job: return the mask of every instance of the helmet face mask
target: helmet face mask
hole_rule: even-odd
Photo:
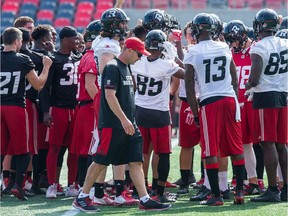
[[[166,40],[167,42],[167,37],[165,33],[163,31],[159,30],[152,30],[146,35],[145,42],[145,47],[149,50],[157,50],[162,51],[164,49],[163,45]]]
[[[287,16],[283,18],[279,28],[279,30],[286,29],[288,29],[288,17]]]
[[[214,32],[213,39],[215,39],[219,38],[219,36],[222,32],[223,28],[223,24],[221,20],[218,15],[214,14],[210,14],[210,16],[214,19],[214,23],[215,27]]]
[[[245,45],[248,39],[248,29],[241,20],[232,20],[225,26],[224,31],[224,37],[229,46],[231,47],[233,48],[234,52],[237,53],[241,52],[245,47]],[[232,45],[234,42],[238,42],[238,46],[234,46],[232,47]]]
[[[105,32],[111,33],[113,35],[125,36],[126,35],[129,33],[129,29],[127,24],[130,20],[129,18],[124,11],[118,8],[112,8],[107,10],[101,15],[102,30]]]
[[[192,28],[191,26],[192,32],[192,36],[196,36],[197,39],[201,33],[204,32],[209,32],[212,34],[214,34],[215,27],[213,18],[208,14],[204,13],[199,13],[201,14],[197,14],[192,21]]]

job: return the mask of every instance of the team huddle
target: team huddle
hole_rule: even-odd
[[[239,20],[232,20],[225,24],[216,14],[199,13],[182,28],[176,17],[158,9],[150,9],[130,32],[128,25],[130,18],[117,6],[103,12],[100,20],[91,21],[82,35],[70,26],[63,27],[58,35],[53,27],[48,25],[34,26],[34,21],[29,17],[18,17],[13,26],[5,29],[2,35],[3,46],[1,50],[1,150],[2,194],[12,194],[22,200],[42,194],[51,199],[63,195],[75,198],[71,206],[82,211],[99,212],[99,206],[108,205],[122,206],[137,205],[140,210],[168,210],[181,194],[189,194],[189,185],[196,182],[193,169],[194,146],[201,145],[202,177],[197,184],[199,191],[189,201],[199,201],[199,205],[224,205],[224,199],[230,199],[228,184],[228,156],[231,156],[234,178],[234,204],[244,204],[244,195],[260,195],[251,198],[251,202],[287,202],[287,92],[288,36],[287,17],[281,18],[273,9],[262,9],[256,14],[252,30]],[[171,139],[171,107],[175,94],[181,99],[179,113],[180,179],[175,183],[179,185],[176,194],[166,191],[170,169]],[[68,181],[66,190],[58,183],[64,155],[67,150]],[[113,183],[111,192],[105,178],[108,165],[113,165]],[[151,154],[152,156],[153,180],[150,186],[147,178]],[[269,186],[264,190],[263,181],[264,163]],[[182,46],[182,30],[187,44]],[[262,157],[262,169],[255,166],[261,163],[259,157]],[[60,44],[56,47],[56,37],[60,37]]]

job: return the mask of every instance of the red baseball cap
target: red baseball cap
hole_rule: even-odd
[[[145,45],[144,44],[139,38],[135,37],[131,37],[127,39],[126,38],[125,45],[128,48],[130,48],[146,56],[148,56],[152,54],[150,53],[145,49]]]

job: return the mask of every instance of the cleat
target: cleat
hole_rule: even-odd
[[[151,199],[161,203],[176,202],[177,198],[175,197],[170,196],[170,197],[165,195],[165,194],[161,195],[157,195],[151,198]]]
[[[181,185],[180,186],[178,190],[177,189],[177,194],[184,194],[189,193],[189,186]]]
[[[3,179],[2,184],[2,190],[3,190],[8,187],[10,178],[7,177]]]
[[[230,189],[233,190],[235,190],[237,183],[236,182],[236,178],[232,178],[230,185]]]
[[[172,183],[178,185],[182,185],[183,184],[182,179],[183,178],[179,178],[179,179]]]
[[[287,185],[285,188],[284,186],[281,190],[281,194],[280,195],[281,201],[286,202],[287,202]]]
[[[228,189],[224,191],[220,191],[222,198],[225,199],[229,200],[230,198],[230,190]]]
[[[11,192],[14,196],[18,197],[18,199],[23,201],[27,201],[29,199],[26,197],[32,197],[36,194],[34,194],[27,192],[26,192],[16,184],[15,183],[11,190]]]
[[[114,205],[119,206],[130,206],[137,205],[139,204],[139,200],[135,199],[132,198],[131,195],[127,194],[127,191],[124,190],[121,194],[120,196],[116,197],[115,197],[114,201]]]
[[[191,184],[195,184],[196,183],[196,179],[194,173],[190,173],[188,182],[189,186]]]
[[[151,190],[149,194],[151,198],[152,197],[157,195],[157,190]]]
[[[57,196],[64,196],[65,194],[64,190],[61,184],[57,183]]]
[[[70,186],[66,188],[65,196],[68,197],[74,197],[78,196],[78,191],[75,186],[75,184],[74,184],[70,185]]]
[[[6,187],[4,190],[3,189],[1,194],[9,194],[7,195],[11,194],[11,191],[12,187]]]
[[[256,195],[260,194],[260,190],[258,185],[256,184],[249,183],[247,186],[245,186],[244,194],[247,195]]]
[[[54,184],[49,186],[46,192],[46,198],[51,198],[51,199],[55,198],[53,199],[57,198],[57,185],[59,184],[55,183]]]
[[[35,194],[36,195],[42,195],[47,193],[38,186],[32,186],[31,190],[29,191]]]
[[[176,198],[176,199],[180,196],[176,193],[168,192],[164,192],[164,194],[168,197]],[[156,195],[157,195],[157,194],[156,193]]]
[[[177,185],[172,183],[168,181],[166,181],[165,187],[168,188],[177,188]]]
[[[213,196],[211,196],[206,200],[200,202],[199,204],[202,205],[206,205],[215,206],[224,205],[224,201],[222,197],[221,196],[217,197],[216,197],[212,195]]]
[[[102,198],[98,198],[94,196],[93,199],[93,204],[99,206],[104,206],[113,205],[114,203],[114,201],[106,192]]]
[[[143,210],[158,211],[166,210],[170,208],[171,208],[171,204],[164,204],[151,199],[148,200],[148,201],[144,203],[145,202],[140,201],[139,208],[139,210]]]
[[[263,180],[259,179],[258,178],[258,183],[259,189],[261,193],[264,192],[265,188],[265,186]]]
[[[244,204],[244,191],[242,190],[237,190],[234,195],[234,204]]]
[[[72,205],[75,208],[85,212],[99,212],[100,210],[100,209],[94,206],[93,205],[92,200],[88,198],[90,197],[88,195],[87,197],[83,197],[83,198],[76,197]]]
[[[8,184],[4,190],[3,189],[2,194],[11,194],[11,190],[14,185],[15,181],[15,179],[10,178]]]
[[[195,186],[192,188],[196,189],[199,188],[200,189],[204,183],[204,178],[202,178],[197,182],[196,182]]]
[[[190,196],[190,201],[202,201],[207,199],[207,197],[211,196],[211,190],[206,187],[207,186],[202,185],[202,186],[199,190],[197,194],[191,197]]]
[[[276,192],[271,191],[269,187],[266,191],[266,192],[261,195],[257,197],[254,197],[249,200],[252,202],[280,202],[281,200],[280,196],[280,192],[278,191],[274,191]]]
[[[24,189],[28,191],[30,191],[31,190],[33,181],[31,177],[27,177],[25,182],[24,185]]]
[[[105,189],[107,193],[111,196],[115,195],[114,196],[116,195],[116,187],[115,186],[109,187],[111,186],[107,187],[106,185]]]

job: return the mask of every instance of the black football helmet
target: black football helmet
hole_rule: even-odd
[[[276,33],[278,29],[279,20],[279,16],[278,15],[274,10],[265,8],[261,10],[257,13],[253,23],[253,28],[256,35],[258,35],[259,32],[272,32]]]
[[[170,30],[175,29],[181,30],[181,26],[177,19],[174,15],[169,15],[170,25]]]
[[[288,16],[287,16],[283,18],[279,28],[279,30],[286,29],[288,29]]]
[[[247,32],[248,37],[252,40],[255,40],[255,36],[253,27],[248,27],[248,34]]]
[[[285,38],[283,39],[288,39],[288,29],[281,29],[283,30],[279,30],[275,35],[276,37]]]
[[[209,14],[205,13],[199,13],[193,18],[192,23],[192,36],[196,36],[197,39],[201,33],[204,32],[211,32],[213,35],[215,29],[214,20]]]
[[[85,34],[84,36],[84,40],[87,42],[91,42],[99,35],[102,28],[102,24],[100,20],[95,20],[91,22],[90,22],[86,28]]]
[[[169,17],[167,13],[163,13],[165,12],[158,9],[151,9],[145,13],[143,20],[143,25],[146,30],[150,31],[155,29],[159,29],[165,32],[166,31],[168,30],[170,26]]]
[[[165,33],[163,31],[156,29],[155,30],[151,30],[146,36],[145,41],[145,45],[146,49],[151,50],[158,50],[162,51],[164,49],[163,46],[164,42],[167,41],[167,37]]]
[[[120,23],[127,23],[131,20],[130,19],[123,10],[122,10],[118,8],[112,8],[103,12],[102,17],[101,15],[102,31],[110,33],[113,35],[117,35],[121,36],[126,35],[129,31],[128,26],[126,29],[124,26],[124,28],[120,26]]]
[[[233,20],[228,23],[227,24],[224,29],[224,36],[225,40],[229,45],[230,47],[233,42],[238,41],[239,43],[239,47],[233,47],[235,53],[239,53],[241,51],[245,48],[245,43],[247,42],[248,38],[248,29],[242,21],[238,20]]]
[[[223,24],[221,20],[218,15],[214,14],[210,14],[210,15],[214,20],[214,26],[215,26],[213,38],[214,40],[218,38],[219,38],[219,36],[222,32],[223,28]]]

